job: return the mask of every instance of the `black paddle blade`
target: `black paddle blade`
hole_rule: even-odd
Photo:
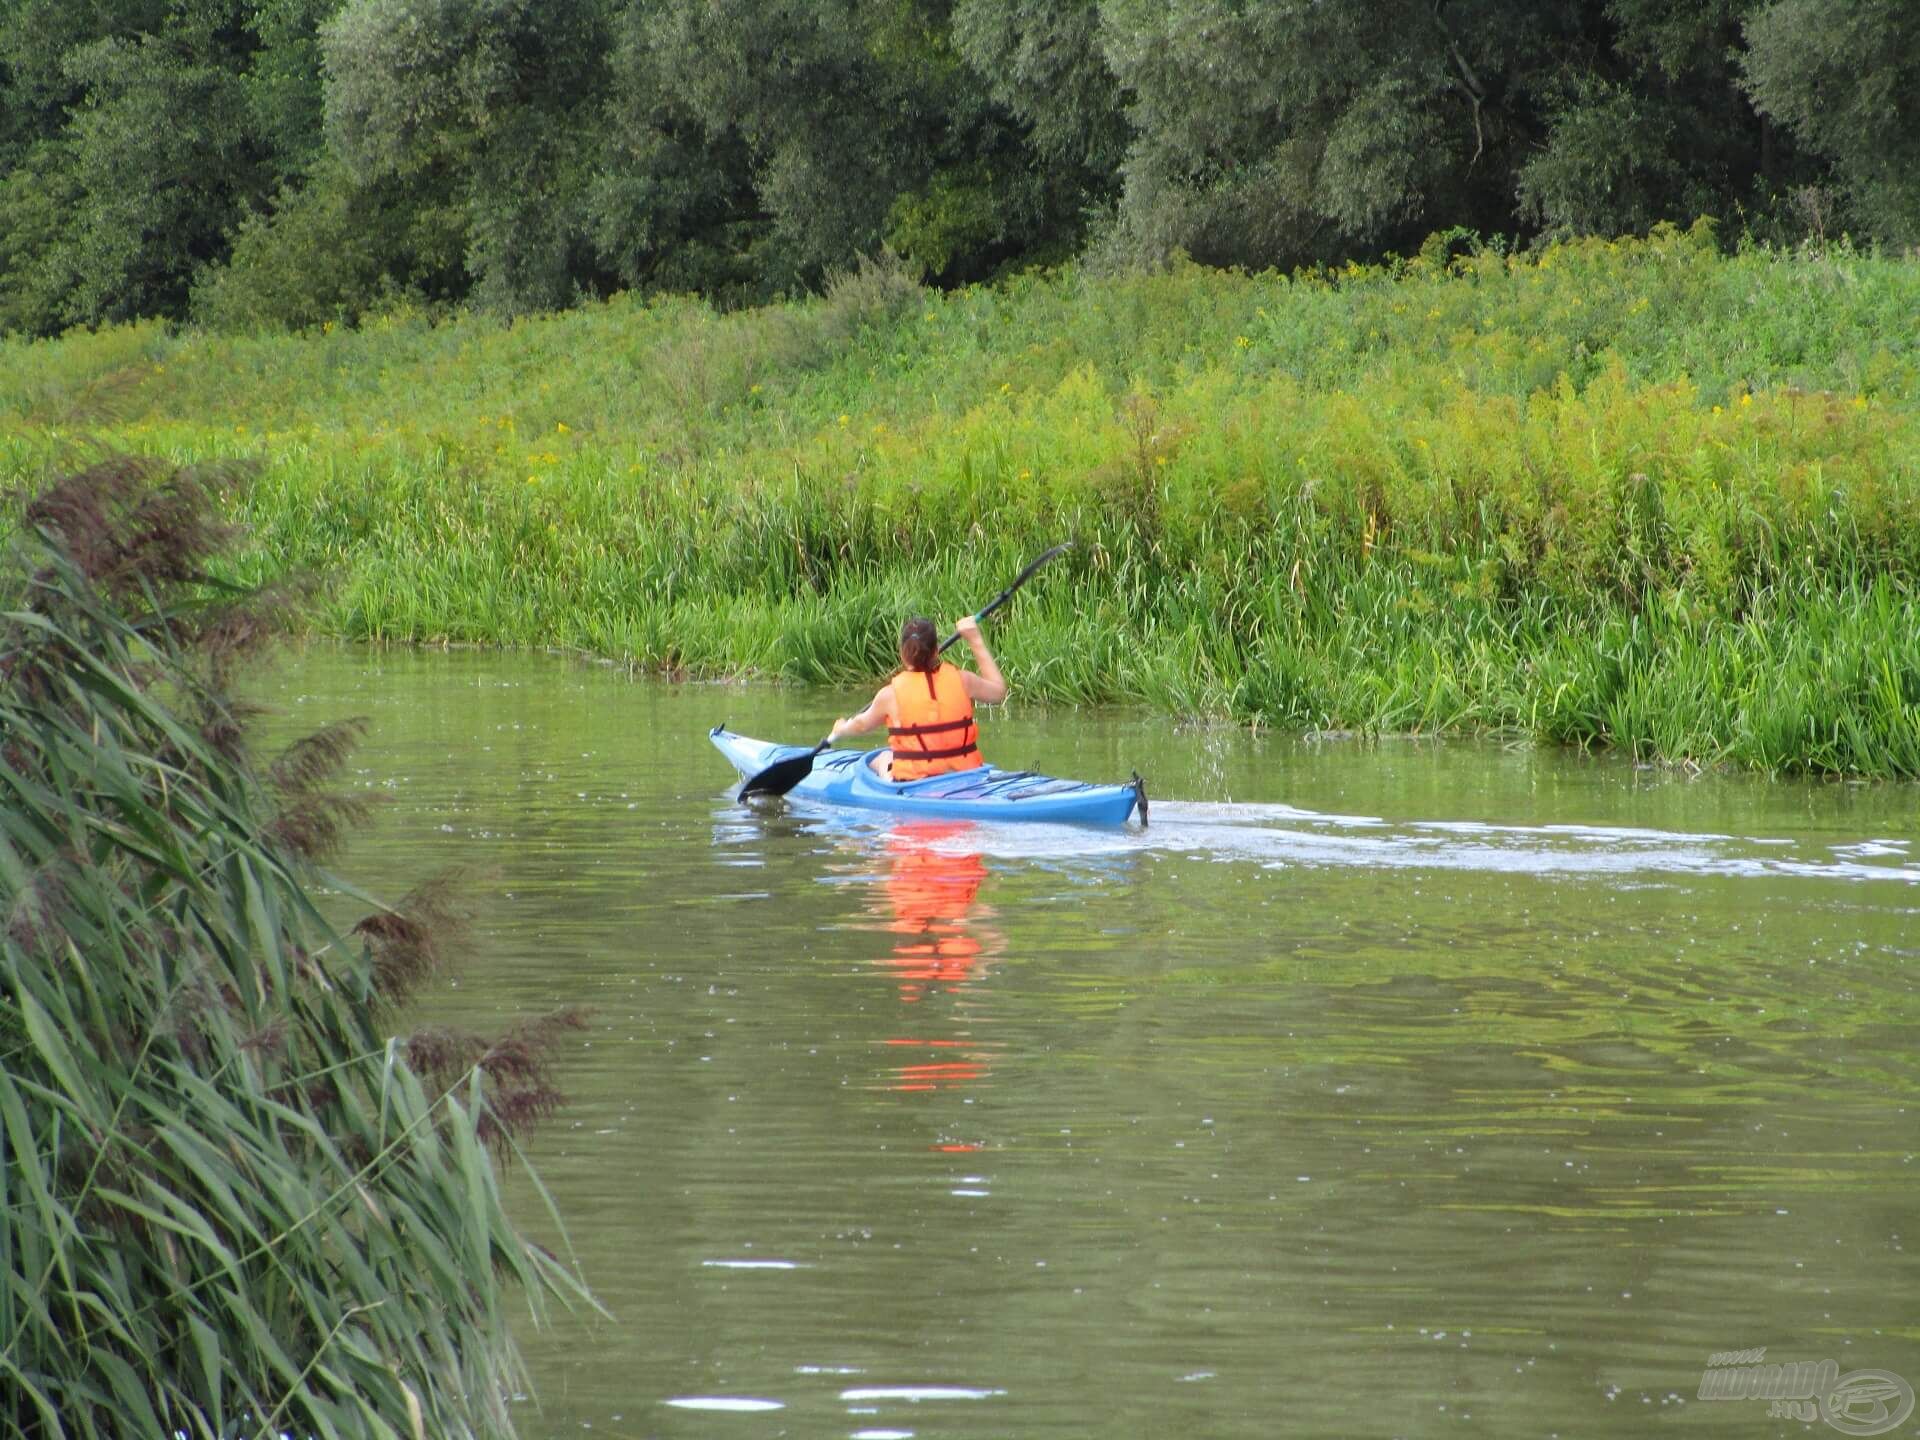
[[[811,771],[815,758],[827,746],[825,741],[811,750],[788,756],[776,761],[743,782],[738,793],[741,799],[760,794],[782,796],[799,784]]]
[[[1137,770],[1132,773],[1132,778],[1136,800],[1136,813],[1143,829],[1149,826],[1149,802],[1146,783]]]

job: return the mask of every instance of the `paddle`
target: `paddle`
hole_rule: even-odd
[[[822,740],[816,747],[777,760],[746,780],[738,792],[741,798],[757,794],[784,795],[801,782],[811,771],[815,758],[829,747],[831,740]],[[1004,605],[1045,563],[1073,545],[1071,540],[1053,547],[1032,561],[1005,590],[974,614],[975,621],[982,621]],[[939,645],[939,651],[944,652],[960,638],[958,630]]]

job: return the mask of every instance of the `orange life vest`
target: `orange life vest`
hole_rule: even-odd
[[[964,687],[961,670],[943,661],[934,672],[902,671],[892,681],[895,713],[889,731],[892,752],[891,775],[896,782],[982,766],[973,704]]]

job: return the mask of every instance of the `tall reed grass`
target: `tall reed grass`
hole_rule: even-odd
[[[542,1064],[542,1046],[570,1017],[535,1020],[494,1041],[428,1028],[391,1036],[393,1007],[452,951],[446,891],[426,890],[340,934],[313,907],[313,862],[360,809],[325,786],[355,738],[351,722],[320,732],[263,765],[247,747],[247,713],[227,689],[232,671],[273,632],[272,599],[206,583],[202,570],[233,537],[218,515],[219,493],[238,475],[113,459],[62,479],[31,499],[0,568],[0,1276],[0,1432],[25,1437],[477,1436],[513,1433],[509,1396],[523,1386],[503,1307],[516,1286],[534,1302],[583,1294],[569,1269],[521,1236],[503,1210],[489,1153],[558,1102]]]
[[[937,296],[873,266],[815,301],[723,315],[694,300],[623,301],[508,327],[476,317],[434,327],[401,314],[351,332],[245,338],[118,330],[1,350],[0,465],[33,475],[77,428],[96,425],[184,460],[257,455],[263,472],[233,511],[254,528],[247,578],[318,566],[343,576],[313,623],[349,637],[571,646],[677,670],[851,681],[885,668],[900,613],[971,609],[1037,551],[1069,534],[1084,542],[1012,611],[997,640],[1023,693],[1081,703],[1123,700],[1274,725],[1509,732],[1669,759],[1913,777],[1915,576],[1920,576],[1920,265],[1853,252],[1719,254],[1704,233],[1663,230],[1638,241],[1568,243],[1525,256],[1425,254],[1391,266],[1283,276],[1202,271],[1105,278],[1070,272]]]

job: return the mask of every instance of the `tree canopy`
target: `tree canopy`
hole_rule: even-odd
[[[803,291],[885,247],[941,285],[1090,253],[1107,264],[1157,264],[1178,251],[1214,264],[1281,267],[1410,251],[1432,232],[1463,228],[1485,235],[1621,233],[1708,215],[1769,241],[1841,234],[1900,247],[1920,243],[1920,111],[1902,101],[1920,79],[1920,11],[1900,0],[696,0],[11,0],[0,13],[0,329],[33,333],[148,314],[245,327],[346,319],[403,300],[530,312],[621,289],[694,291],[737,304]]]

